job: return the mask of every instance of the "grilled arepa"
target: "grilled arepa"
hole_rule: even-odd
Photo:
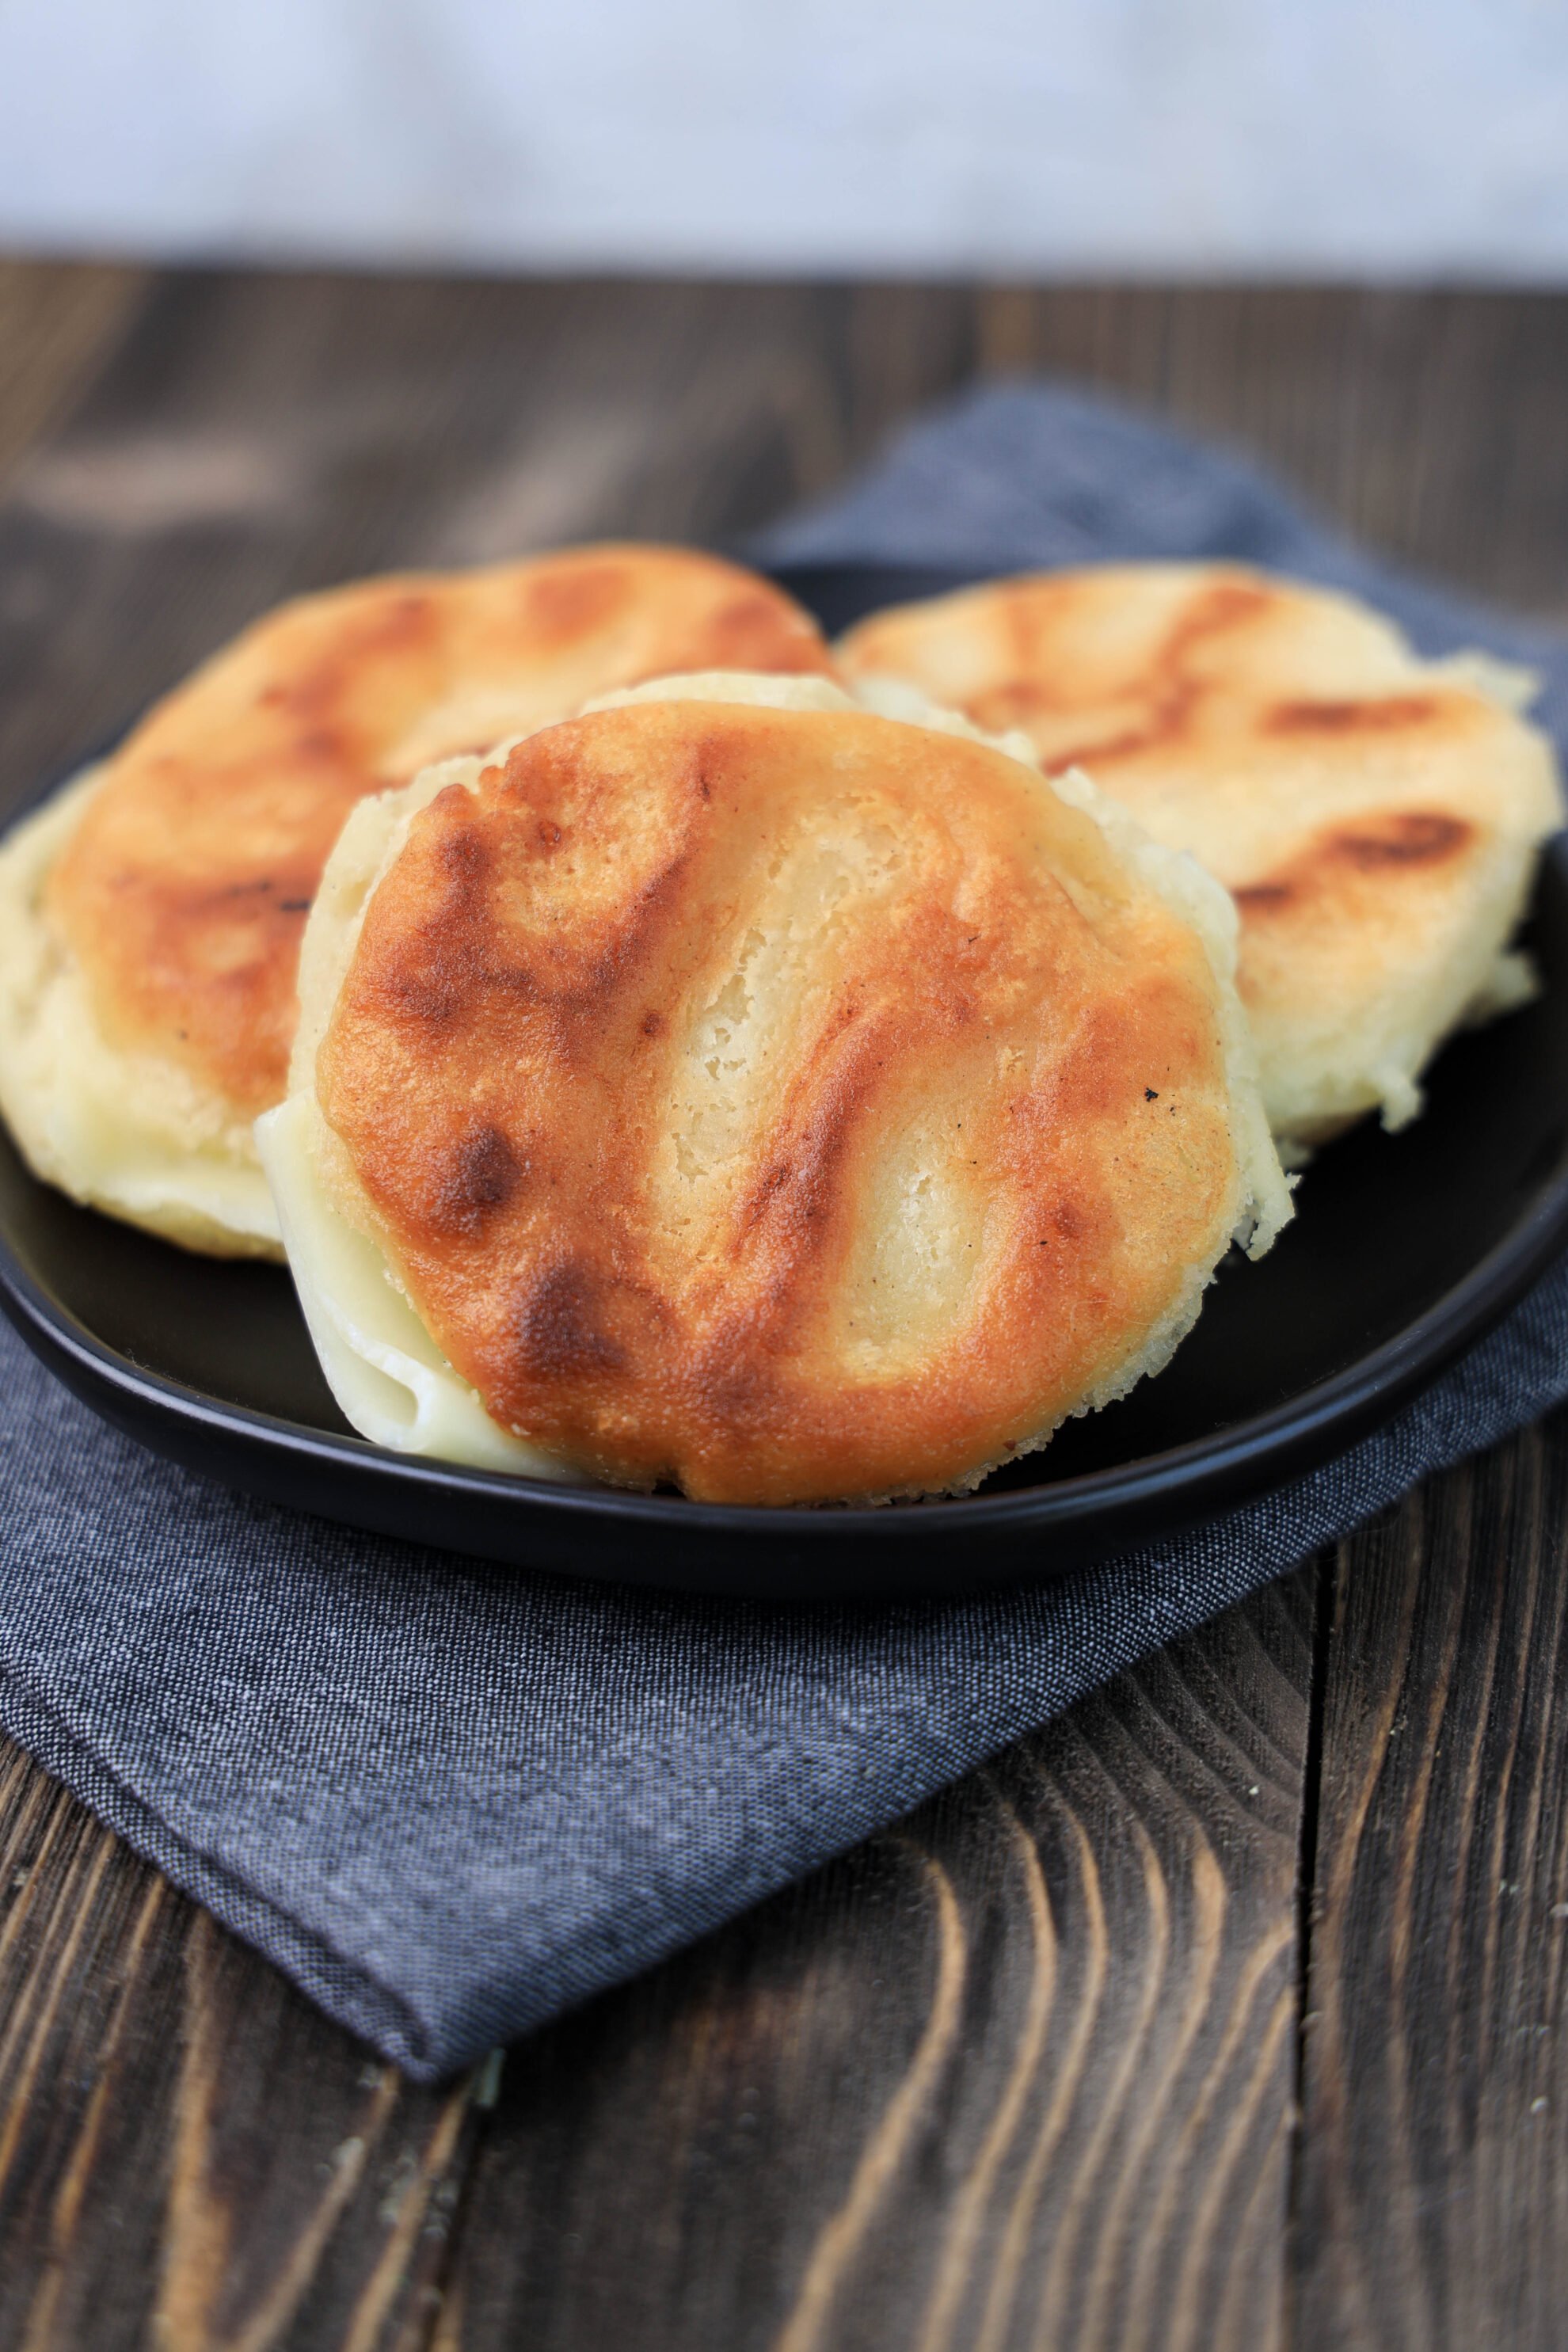
[[[1256,1035],[1266,1108],[1289,1160],[1374,1108],[1395,1128],[1419,1110],[1418,1076],[1436,1046],[1466,1016],[1502,1008],[1530,992],[1528,970],[1505,950],[1528,895],[1539,845],[1563,821],[1561,792],[1549,742],[1516,714],[1531,681],[1479,656],[1424,664],[1392,625],[1351,599],[1234,566],[1141,564],[1014,578],[876,614],[850,631],[837,649],[843,673],[875,703],[877,681],[901,680],[987,727],[1021,727],[1049,773],[1079,763],[1161,842],[1191,852],[1236,895],[1241,924],[1237,983]]]
[[[960,1491],[1165,1363],[1233,1234],[1262,1249],[1289,1211],[1229,975],[1235,918],[1222,892],[1076,780],[1048,786],[1020,740],[1008,751],[950,719],[943,730],[870,716],[826,682],[714,677],[668,681],[607,700],[497,755],[449,762],[354,812],[329,865],[303,946],[300,1024],[287,1102],[258,1127],[304,1307],[338,1400],[363,1433],[402,1448],[739,1503],[791,1504]]]
[[[272,1203],[254,1153],[253,1118],[282,1096],[295,1021],[299,942],[325,858],[353,804],[450,753],[480,750],[575,710],[590,696],[678,667],[822,672],[827,658],[816,627],[792,601],[754,574],[696,551],[602,544],[483,571],[374,578],[286,604],[251,627],[149,713],[110,761],[16,831],[0,855],[0,1104],[35,1171],[81,1200],[193,1247],[222,1254],[280,1254]]]

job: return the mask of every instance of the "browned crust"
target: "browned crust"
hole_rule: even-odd
[[[1364,608],[1311,587],[1235,565],[1102,566],[1016,579],[874,615],[847,634],[837,656],[847,676],[902,677],[988,726],[1020,726],[1050,774],[1079,763],[1168,845],[1189,850],[1234,892],[1242,920],[1237,983],[1255,1022],[1271,1114],[1287,1129],[1325,1084],[1368,1100],[1366,1072],[1343,1075],[1362,1048],[1419,1054],[1420,1003],[1445,1005],[1455,962],[1475,960],[1518,902],[1508,876],[1562,817],[1550,751],[1531,728],[1461,679],[1422,667],[1393,630]],[[1435,1010],[1429,1044],[1444,1024]]]
[[[1032,1443],[1133,1358],[1222,1244],[1237,1208],[1237,1166],[1214,978],[1197,937],[1120,866],[1094,824],[987,748],[856,714],[653,703],[599,714],[533,736],[468,790],[451,785],[414,820],[405,851],[376,893],[317,1064],[317,1099],[353,1165],[376,1234],[437,1340],[498,1421],[599,1476],[729,1500],[783,1502],[948,1487]],[[903,1209],[876,1206],[886,1171],[919,1124],[951,1209],[932,1278],[882,1351],[871,1347],[879,1235],[903,1247]],[[764,1022],[771,1078],[752,1096],[744,1070],[703,1092],[699,1045],[710,1009],[778,939],[795,941]],[[790,878],[817,856],[850,879],[788,918]],[[752,1105],[728,1156],[702,1145],[701,1102]]]
[[[1445,813],[1402,810],[1366,814],[1353,824],[1325,828],[1290,859],[1258,880],[1236,888],[1234,895],[1246,918],[1255,922],[1273,922],[1287,909],[1295,911],[1329,905],[1347,917],[1357,912],[1358,887],[1369,877],[1379,882],[1392,872],[1431,877],[1463,861],[1476,838],[1474,826]],[[1381,909],[1382,893],[1363,888],[1358,893]]]
[[[1460,688],[1334,698],[1280,691],[1291,661],[1288,631],[1313,608],[1313,593],[1235,566],[1190,569],[1161,629],[1122,635],[1118,604],[1136,596],[1159,570],[1105,568],[1018,578],[931,605],[894,608],[850,629],[837,651],[849,675],[907,677],[933,693],[939,685],[928,667],[925,631],[955,625],[973,636],[976,676],[960,705],[976,723],[994,730],[1019,727],[1031,737],[1049,773],[1081,765],[1116,789],[1117,771],[1154,772],[1173,761],[1201,761],[1219,736],[1231,750],[1239,733],[1260,743],[1314,739],[1354,756],[1356,740],[1455,724],[1477,699]],[[945,624],[943,607],[962,610],[963,618]]]
[[[1075,609],[1077,574],[1032,583],[1003,609],[1006,651],[997,683],[971,698],[966,709],[977,724],[997,732],[1018,727],[1050,740],[1047,765],[1054,773],[1079,765],[1097,771],[1176,744],[1190,733],[1205,688],[1199,664],[1215,650],[1215,642],[1263,616],[1271,603],[1267,588],[1244,575],[1215,577],[1196,590],[1133,677],[1113,681],[1113,698],[1125,702],[1123,720],[1079,735],[1072,723],[1083,698],[1073,669],[1052,646],[1055,629]],[[874,620],[852,637],[861,666],[875,669],[879,642]]]
[[[1485,862],[1489,845],[1483,829],[1443,810],[1368,809],[1351,821],[1320,826],[1288,856],[1233,891],[1242,921],[1237,982],[1244,1004],[1267,1021],[1289,1021],[1302,1002],[1331,1007],[1355,989],[1371,990],[1388,967],[1400,970],[1446,935],[1445,916],[1464,879]]]
[[[151,712],[127,740],[51,879],[49,910],[88,971],[101,1026],[116,1041],[161,1052],[190,1067],[245,1118],[280,1099],[297,1014],[295,982],[300,932],[327,856],[353,803],[437,756],[489,747],[500,735],[564,714],[593,695],[665,673],[721,667],[825,673],[829,665],[816,628],[791,600],[753,573],[696,551],[605,544],[475,572],[401,575],[355,583],[285,605],[256,625]],[[447,709],[457,735],[438,740]]]

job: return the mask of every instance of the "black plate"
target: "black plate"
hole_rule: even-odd
[[[1226,1264],[1194,1331],[1166,1372],[1105,1413],[1067,1425],[1044,1454],[995,1476],[978,1496],[875,1510],[768,1510],[557,1486],[385,1454],[349,1433],[322,1380],[283,1271],[198,1259],[83,1210],[33,1181],[0,1136],[0,1301],[42,1359],[105,1417],[176,1461],[273,1499],[424,1543],[569,1573],[751,1597],[865,1598],[953,1593],[983,1582],[1039,1580],[1186,1525],[1311,1466],[1374,1426],[1500,1317],[1568,1240],[1568,866],[1559,845],[1544,861],[1530,934],[1547,987],[1534,1005],[1447,1047],[1431,1072],[1427,1115],[1398,1138],[1365,1127],[1328,1151],[1304,1179],[1300,1216],[1262,1265]],[[794,573],[788,581],[835,628],[878,604],[954,584],[956,575],[861,570]]]

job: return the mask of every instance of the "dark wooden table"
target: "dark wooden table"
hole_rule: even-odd
[[[13,1750],[0,1792],[0,2342],[8,2347],[516,2347],[534,2352],[1534,2352],[1568,2344],[1568,1419],[1436,1482],[1371,1529],[1091,1701],[817,1878],[445,2091],[414,2088],[321,2019]],[[480,283],[137,272],[0,268],[0,757],[32,772],[89,743],[258,607],[292,590],[405,561],[466,562],[598,531],[723,539],[840,477],[915,405],[978,372],[1045,366],[1117,387],[1252,446],[1371,541],[1498,599],[1568,618],[1568,302],[1522,296]]]

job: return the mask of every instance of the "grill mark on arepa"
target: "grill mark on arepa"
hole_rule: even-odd
[[[379,961],[369,987],[386,1011],[403,1014],[428,1030],[455,1024],[483,976],[484,962],[474,935],[483,929],[487,886],[491,867],[490,853],[479,823],[458,815],[451,829],[437,831],[435,856],[439,886],[435,906],[413,928],[398,955]],[[443,814],[463,811],[470,797],[458,786],[448,786],[430,806]],[[374,901],[368,923],[376,920]]]
[[[676,673],[683,667],[764,669],[781,674],[820,668],[820,661],[812,632],[781,609],[773,599],[752,588],[742,592],[710,618],[701,643],[693,643],[668,665]]]
[[[682,843],[596,932],[587,926],[548,939],[532,957],[498,952],[498,941],[509,935],[501,907],[508,879],[503,837],[516,828],[510,812],[481,811],[465,786],[447,786],[416,824],[415,836],[433,833],[438,887],[430,911],[407,929],[396,954],[377,960],[377,982],[385,1010],[403,1012],[426,1030],[455,1025],[486,994],[501,996],[550,1020],[557,1050],[571,1052],[573,1030],[593,1034],[608,1022],[657,950],[689,853]],[[531,797],[539,810],[524,845],[532,858],[550,860],[573,847],[574,828]],[[552,802],[574,778],[570,748],[542,760],[543,797]]]
[[[1331,838],[1335,856],[1364,871],[1440,863],[1456,855],[1471,838],[1475,829],[1468,822],[1441,813],[1403,812],[1385,821],[1384,831],[1342,829]]]
[[[1300,699],[1281,701],[1269,708],[1259,719],[1259,731],[1273,734],[1316,734],[1341,737],[1363,732],[1383,733],[1421,725],[1432,718],[1438,707],[1431,697],[1412,695],[1350,699]]]
[[[1263,918],[1300,904],[1335,887],[1343,877],[1424,873],[1455,861],[1467,851],[1476,836],[1476,826],[1446,812],[1393,811],[1325,832],[1275,873],[1232,889],[1244,918]]]
[[[541,643],[557,650],[602,628],[627,604],[633,592],[628,568],[623,563],[598,559],[567,564],[531,582],[525,590],[525,625]]]
[[[596,1268],[569,1256],[558,1260],[521,1287],[514,1312],[515,1344],[521,1367],[538,1379],[569,1381],[620,1370],[626,1360],[623,1350],[602,1327],[596,1314],[605,1288]]]
[[[1242,582],[1222,581],[1204,590],[1174,621],[1161,645],[1123,691],[1146,703],[1146,716],[1111,734],[1052,748],[1044,760],[1049,773],[1077,766],[1101,767],[1141,755],[1182,737],[1205,691],[1204,680],[1192,676],[1189,666],[1198,649],[1214,637],[1257,617],[1272,601],[1268,589]],[[1040,646],[1022,642],[1031,617],[1020,604],[1008,614],[1015,635],[1017,677],[969,702],[970,714],[983,726],[998,729],[1022,724],[1047,711],[1071,712],[1074,698],[1056,693],[1046,679],[1047,656]]]
[[[520,1191],[526,1171],[505,1133],[492,1123],[485,1122],[473,1129],[452,1148],[439,1174],[431,1221],[438,1229],[466,1235],[477,1235],[488,1225],[496,1212],[509,1205]]]
[[[791,1090],[792,1100],[768,1147],[769,1156],[755,1182],[741,1198],[735,1223],[737,1249],[756,1287],[763,1344],[778,1344],[800,1312],[802,1286],[822,1256],[847,1240],[852,1213],[843,1180],[858,1127],[868,1112],[892,1046],[888,1021],[866,1023],[853,997],[839,1006]]]

